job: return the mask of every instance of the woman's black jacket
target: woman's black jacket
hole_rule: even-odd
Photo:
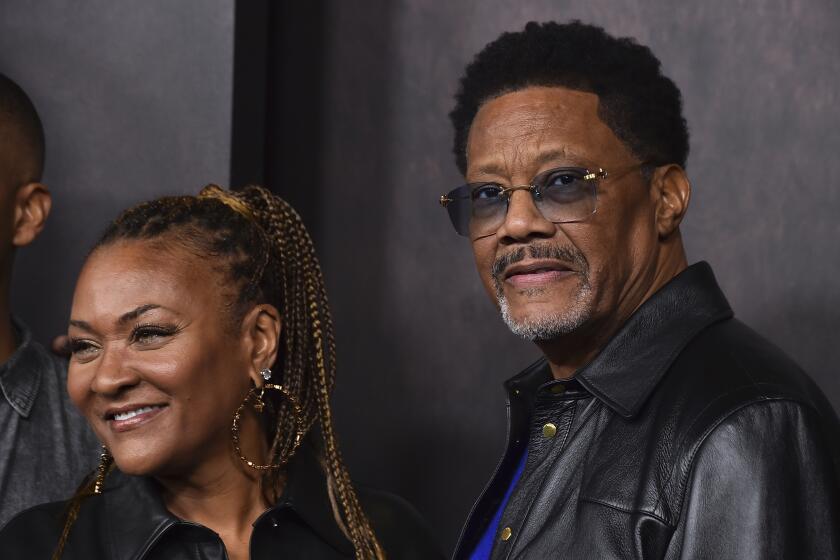
[[[178,519],[165,509],[155,482],[149,478],[129,476],[115,471],[108,476],[103,493],[86,498],[72,527],[62,560],[225,560],[229,557],[219,536],[208,528]],[[254,524],[250,545],[250,560],[293,558],[334,560],[354,558],[354,547],[338,527],[334,518],[323,472],[313,452],[304,445],[289,466],[286,488],[278,503],[260,516]],[[426,524],[408,503],[393,495],[358,487],[359,498],[389,559],[435,559],[443,557]],[[52,555],[64,524],[66,502],[55,502],[37,506],[17,515],[0,532],[0,556],[5,560],[49,560]]]

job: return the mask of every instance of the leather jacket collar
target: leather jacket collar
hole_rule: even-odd
[[[700,331],[713,324],[733,316],[733,312],[719,287],[708,263],[700,262],[687,268],[643,303],[592,361],[577,372],[574,378],[587,390],[621,416],[628,419],[635,416],[680,352]],[[507,381],[505,385],[509,392],[521,391],[532,396],[544,384],[553,384],[544,357],[518,375]],[[621,371],[634,371],[634,378],[628,379]]]
[[[120,560],[142,560],[162,535],[176,526],[200,526],[179,519],[166,510],[161,498],[159,485],[152,478],[131,476],[115,471],[108,477],[107,484],[102,496],[111,557]],[[352,545],[339,528],[334,518],[322,468],[310,446],[304,444],[289,465],[286,488],[277,504],[263,513],[254,523],[255,530],[264,523],[270,523],[274,515],[282,510],[291,510],[318,535],[336,549],[350,556],[354,555]]]

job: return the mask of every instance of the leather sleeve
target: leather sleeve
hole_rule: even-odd
[[[840,499],[837,478],[817,413],[810,408],[792,401],[768,400],[748,405],[733,413],[712,429],[697,450],[685,492],[681,516],[671,541],[667,558],[685,560],[713,559],[718,560],[820,559],[825,560],[840,559]]]

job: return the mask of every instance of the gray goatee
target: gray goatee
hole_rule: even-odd
[[[582,253],[575,248],[541,244],[520,248],[497,259],[494,263],[492,271],[497,299],[503,321],[513,333],[527,340],[534,342],[550,340],[577,330],[591,317],[591,302],[592,290],[588,275],[588,263]],[[507,267],[524,259],[526,254],[526,249],[529,256],[535,259],[553,259],[573,265],[579,272],[579,286],[570,305],[559,312],[533,315],[518,319],[512,316],[509,303],[504,294],[502,273]],[[524,292],[526,296],[539,294],[544,290],[540,288],[532,288]]]

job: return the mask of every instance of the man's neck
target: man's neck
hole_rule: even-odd
[[[11,356],[14,352],[18,345],[17,334],[13,326],[11,318],[9,291],[9,275],[4,275],[5,277],[0,282],[0,364],[4,364]]]
[[[554,379],[560,380],[572,378],[576,372],[594,359],[640,306],[687,267],[687,259],[680,241],[677,240],[676,246],[665,252],[653,272],[645,290],[626,305],[624,310],[619,307],[612,316],[593,322],[570,334],[548,341],[536,342],[548,361]]]

